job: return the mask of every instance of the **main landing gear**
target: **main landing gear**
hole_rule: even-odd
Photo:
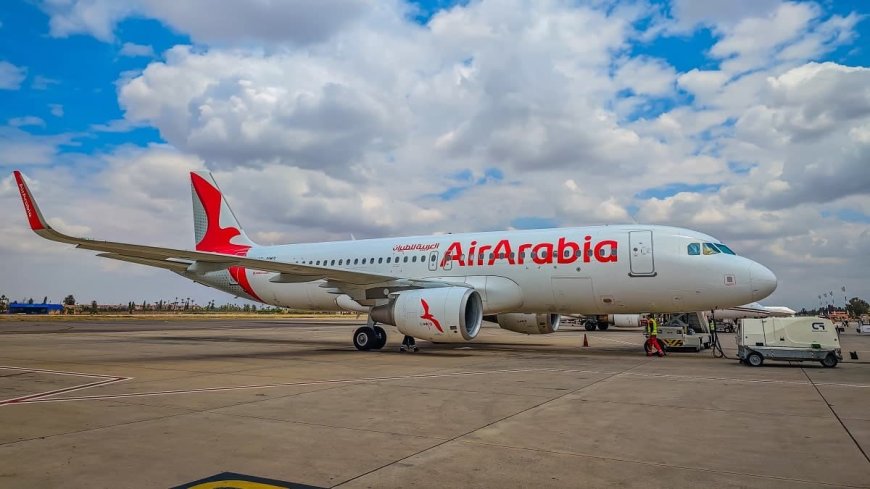
[[[355,330],[353,338],[354,346],[360,351],[379,350],[383,348],[387,341],[387,335],[385,330],[379,326],[369,317],[367,326],[363,326]],[[399,350],[401,352],[416,352],[420,349],[416,345],[414,337],[405,335]]]
[[[354,333],[353,340],[354,345],[358,350],[365,351],[373,349],[378,350],[384,347],[387,341],[387,335],[385,330],[379,326],[375,325],[367,325],[357,329]]]

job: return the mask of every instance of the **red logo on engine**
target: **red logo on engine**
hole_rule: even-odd
[[[430,312],[428,303],[425,300],[421,299],[421,306],[422,304],[424,314],[419,318],[431,321],[434,326],[439,332],[444,333],[439,321],[430,313]]]

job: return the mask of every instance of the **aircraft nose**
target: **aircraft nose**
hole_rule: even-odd
[[[752,300],[756,301],[761,300],[772,294],[777,287],[777,279],[773,272],[761,264],[753,262],[749,267],[750,273],[751,294]]]

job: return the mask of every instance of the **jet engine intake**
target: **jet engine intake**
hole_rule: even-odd
[[[377,322],[396,326],[402,334],[431,341],[460,343],[474,339],[479,333],[483,315],[483,306],[481,297],[475,289],[463,287],[445,287],[402,291],[392,295],[388,304],[373,307],[370,314],[372,319]]]
[[[542,314],[506,313],[496,315],[495,319],[499,326],[503,329],[519,333],[531,335],[536,334],[550,334],[558,331],[560,323],[560,315],[552,313]]]

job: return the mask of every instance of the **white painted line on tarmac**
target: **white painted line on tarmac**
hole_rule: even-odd
[[[27,372],[45,373],[53,375],[72,376],[90,378],[97,378],[101,380],[43,392],[2,400],[0,400],[0,406],[14,404],[33,402],[40,399],[59,394],[73,392],[89,388],[116,383],[132,379],[131,377],[113,376],[98,374],[88,374],[79,372],[65,371],[8,366],[0,366],[0,370],[13,370]]]
[[[566,371],[565,369],[547,368],[506,369],[483,371],[471,371],[437,374],[421,374],[401,376],[377,377],[370,377],[355,379],[333,379],[317,381],[277,383],[220,387],[127,393],[122,394],[67,397],[58,398],[50,396],[61,392],[30,396],[22,399],[16,400],[15,404],[81,401],[169,395],[261,389],[284,387],[370,383],[395,380],[422,379],[512,373],[537,372],[583,372],[581,371]],[[591,373],[598,373],[591,371],[587,371]],[[64,390],[65,393],[71,390]]]
[[[748,379],[724,377],[712,377],[666,374],[658,374],[627,372],[622,375],[650,378],[661,378],[677,380],[687,380],[696,381],[700,380],[721,381],[728,381],[748,383],[761,383],[808,386],[813,384],[807,381],[798,381],[767,379]],[[826,386],[835,386],[857,388],[870,388],[870,384],[858,384],[836,383],[829,382],[825,383],[816,381],[815,385]]]
[[[469,371],[434,374],[419,374],[399,376],[368,377],[352,379],[331,379],[312,381],[288,382],[188,389],[184,389],[70,397],[53,397],[60,394],[132,379],[127,377],[116,377],[67,372],[61,373],[87,377],[100,377],[101,381],[21,397],[0,402],[0,406],[7,404],[19,404],[102,400],[171,395],[265,389],[285,387],[298,387],[322,385],[359,384],[415,379],[427,379],[498,374],[527,373],[531,372],[582,373],[623,376],[631,376],[658,379],[682,381],[728,381],[740,383],[777,384],[785,385],[807,386],[812,384],[806,381],[777,380],[773,379],[753,379],[646,373],[553,368],[526,368],[524,369],[504,369],[480,371]],[[829,383],[815,383],[822,386],[833,386],[853,388],[870,388],[868,384]],[[11,369],[38,371],[49,373],[60,373],[56,371],[10,367]]]

